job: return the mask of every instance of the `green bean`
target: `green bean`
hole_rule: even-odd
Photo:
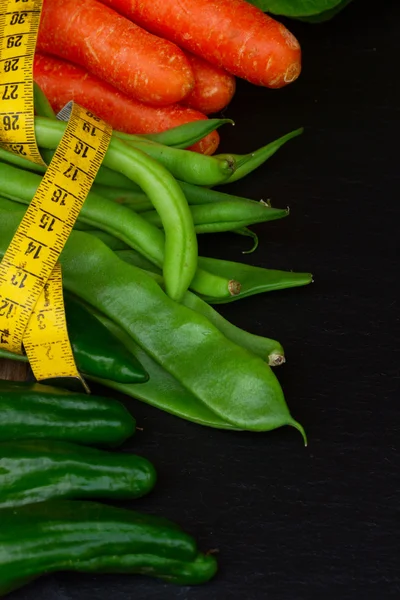
[[[199,266],[207,271],[216,275],[223,273],[229,277],[233,278],[238,277],[241,283],[241,291],[234,297],[223,299],[208,297],[202,297],[205,301],[211,304],[224,303],[234,300],[269,291],[272,291],[307,285],[313,281],[311,273],[304,273],[266,269],[235,262],[205,257],[199,258]]]
[[[89,192],[80,212],[77,223],[83,223],[92,227],[103,230],[125,243],[145,256],[151,261],[161,268],[165,263],[165,237],[163,232],[130,209]],[[29,204],[40,183],[41,179],[37,174],[23,171],[0,163],[0,191],[7,197],[24,204]],[[192,289],[199,293],[211,294],[220,297],[229,296],[239,292],[240,286],[237,282],[229,280],[220,275],[209,274],[198,268],[190,284]]]
[[[141,134],[137,137],[142,138],[167,146],[184,149],[196,143],[213,131],[225,124],[235,124],[231,119],[204,119],[180,125],[163,132],[152,134]],[[115,135],[120,138],[129,141],[131,134],[115,131]]]
[[[235,161],[228,155],[218,158],[201,154],[187,150],[183,150],[166,146],[149,141],[144,140],[138,137],[130,136],[130,140],[125,142],[127,145],[140,150],[160,163],[176,178],[192,184],[208,186],[218,185],[229,179],[233,173],[236,167]]]
[[[91,230],[87,230],[89,233],[99,239],[111,249],[117,251],[128,250],[129,246],[117,238],[102,230],[89,229]],[[75,227],[75,229],[82,231],[83,230]]]
[[[134,211],[140,213],[151,210],[153,209],[153,205],[145,194],[139,189],[138,191],[134,190],[128,190],[121,188],[116,188],[98,184],[95,183],[92,187],[92,190],[96,193],[114,202],[131,207]]]
[[[304,130],[302,127],[289,133],[249,154],[241,156],[226,154],[213,155],[216,157],[229,159],[233,156],[236,161],[247,158],[247,160],[243,160],[242,164],[236,168],[234,172],[229,179],[224,181],[223,184],[232,183],[246,176],[260,166],[288,141],[302,134]]]
[[[224,303],[262,293],[307,285],[312,282],[312,275],[308,273],[274,270],[256,267],[242,263],[228,261],[200,256],[198,260],[199,265],[203,268],[203,272],[212,273],[217,276],[223,273],[235,281],[240,281],[241,286],[239,292],[232,297],[217,298],[200,294],[200,297],[209,304],[217,304]],[[122,250],[116,252],[117,256],[125,262],[156,273],[161,274],[160,270],[149,265],[148,261],[143,260],[143,258],[138,257],[137,253],[131,250]]]
[[[19,168],[37,173],[42,174],[46,172],[46,167],[30,161],[12,153],[7,151],[0,147],[0,161],[3,163],[15,166]]]
[[[40,87],[36,81],[34,81],[33,84],[34,98],[34,102],[35,114],[41,116],[46,117],[52,119],[57,118],[51,106],[51,105],[43,91]]]
[[[190,208],[196,232],[199,233],[212,233],[228,231],[235,229],[258,223],[276,220],[285,217],[289,214],[289,210],[270,208],[262,203],[244,199],[239,202],[237,200],[221,202],[215,204],[195,205]],[[154,211],[141,212],[141,216],[154,225],[158,227],[162,226],[158,213]]]
[[[242,254],[250,254],[254,252],[258,247],[259,242],[257,234],[249,229],[248,227],[243,227],[233,231],[233,233],[246,237],[250,237],[253,241],[253,245],[249,250],[243,251],[242,250]]]
[[[262,359],[230,341],[202,315],[170,299],[153,280],[142,271],[122,261],[99,240],[89,234],[73,230],[60,257],[65,288],[111,319],[133,338],[139,346],[213,412],[236,427],[256,431],[266,431],[286,425],[295,427],[305,436],[303,429],[290,415],[279,383],[272,371]],[[4,254],[20,222],[19,213],[5,213],[0,220],[0,253]]]
[[[119,140],[114,138],[111,142],[104,160],[104,165],[127,176],[140,186],[152,202],[154,206],[161,216],[166,237],[165,244],[165,256],[163,269],[167,294],[179,301],[189,285],[195,273],[197,264],[197,240],[190,211],[183,193],[179,186],[171,175],[159,164],[143,153]],[[66,127],[65,123],[37,117],[35,121],[35,129],[36,137],[39,147],[54,149],[58,146]]]

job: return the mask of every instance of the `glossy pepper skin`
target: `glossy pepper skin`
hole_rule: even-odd
[[[102,323],[78,301],[71,295],[66,295],[64,300],[68,332],[78,370],[85,375],[127,384],[144,383],[149,380],[149,375],[141,364],[116,337],[112,335]],[[27,362],[27,356],[13,354],[0,348],[0,357]]]
[[[148,379],[148,374],[138,360],[126,349],[124,345],[105,328],[102,323],[81,304],[70,295],[66,295],[64,299],[67,323],[72,346],[79,370],[91,375],[124,383],[145,383]]]
[[[173,580],[179,584],[179,563],[181,563],[183,584],[189,583],[190,569],[193,569],[193,584],[208,580],[214,575],[216,568],[214,557],[200,554],[193,538],[184,532],[175,524],[163,518],[91,502],[59,500],[0,510],[0,596],[7,593],[46,573],[67,570],[111,572],[133,572],[135,556],[138,563],[134,571]]]
[[[134,434],[136,425],[135,420],[127,409],[119,402],[113,399],[69,392],[62,389],[36,383],[0,381],[0,441],[30,439],[53,439],[78,443],[86,445],[98,445],[117,446]]]
[[[141,497],[150,492],[156,481],[156,473],[152,464],[147,460],[139,456],[126,453],[112,453],[65,442],[50,440],[23,440],[18,442],[0,442],[0,508],[15,506],[60,498],[105,498],[128,499]]]

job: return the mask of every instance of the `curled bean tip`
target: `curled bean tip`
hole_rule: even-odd
[[[308,445],[307,437],[304,429],[302,425],[298,422],[293,419],[290,419],[287,424],[290,426],[291,426],[298,430],[301,434],[303,438],[304,444],[305,447],[309,446]]]
[[[260,202],[260,204],[262,204],[269,208],[271,208],[272,204],[271,206],[271,200],[269,199],[265,200],[261,199]]]
[[[286,359],[283,353],[273,352],[268,357],[268,362],[269,366],[274,367],[280,366],[286,362]]]
[[[241,290],[241,283],[235,280],[230,280],[228,286],[229,292],[231,295],[232,296],[238,295],[239,294]]]

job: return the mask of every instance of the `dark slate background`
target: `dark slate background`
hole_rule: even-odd
[[[42,579],[9,596],[13,600],[172,600],[382,600],[400,598],[399,553],[399,335],[396,285],[399,188],[399,2],[356,1],[331,22],[319,26],[287,22],[303,46],[304,68],[300,81],[281,91],[269,91],[240,82],[237,95],[225,114],[236,120],[236,127],[223,129],[221,151],[247,152],[301,125],[307,132],[289,144],[249,178],[231,187],[232,191],[257,199],[270,198],[275,206],[291,206],[289,219],[255,227],[261,241],[256,254],[241,255],[249,241],[229,234],[201,239],[202,253],[269,267],[313,272],[316,282],[307,288],[266,294],[220,308],[225,316],[238,325],[256,333],[278,338],[286,348],[288,363],[278,371],[292,414],[306,426],[310,445],[305,449],[296,430],[287,428],[267,434],[230,433],[206,429],[165,414],[133,400],[126,400],[143,429],[128,448],[153,460],[159,471],[159,484],[152,494],[130,506],[173,518],[197,537],[202,549],[219,548],[219,575],[208,585],[197,588],[176,588],[142,577],[59,574]]]

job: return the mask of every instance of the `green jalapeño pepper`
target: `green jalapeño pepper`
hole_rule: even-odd
[[[153,465],[146,459],[132,454],[111,452],[85,447],[70,443],[51,440],[24,440],[18,441],[0,442],[0,507],[15,506],[59,498],[105,498],[128,499],[141,497],[150,492],[156,482],[156,474]]]
[[[84,374],[121,383],[145,383],[148,379],[148,374],[140,363],[126,348],[100,321],[70,295],[64,297],[64,299],[68,331],[78,370]],[[26,356],[12,354],[0,348],[0,357],[28,361]]]
[[[200,553],[194,539],[175,524],[163,518],[91,502],[60,500],[33,504],[0,510],[0,595],[4,595],[43,574],[59,571],[79,571],[133,573],[145,574],[182,584],[202,583],[210,579],[216,573],[216,562],[213,556]]]
[[[135,420],[123,404],[110,398],[103,398],[91,395],[68,392],[62,389],[36,383],[0,381],[0,441],[31,439],[56,439],[88,445],[102,444],[112,446],[121,444],[135,433]]]

